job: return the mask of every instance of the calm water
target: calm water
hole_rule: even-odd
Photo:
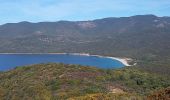
[[[0,54],[0,71],[2,71],[12,69],[16,67],[16,66],[20,66],[36,64],[43,63],[60,63],[71,64],[75,64],[91,66],[95,66],[101,68],[119,68],[124,66],[121,62],[108,58],[104,58],[93,56],[85,56],[77,55],[59,54]]]

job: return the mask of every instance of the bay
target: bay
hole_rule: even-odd
[[[92,66],[100,68],[120,68],[125,66],[124,64],[120,62],[120,61],[105,57],[91,56],[81,55],[63,54],[0,54],[0,71],[4,71],[12,69],[18,66],[24,66],[36,64],[43,63],[58,63],[71,64],[75,64],[87,66]]]

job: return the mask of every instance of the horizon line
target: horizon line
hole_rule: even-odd
[[[34,21],[36,22],[32,21],[28,21],[26,20],[15,22],[9,22],[1,24],[0,23],[0,27],[2,25],[8,24],[12,24],[23,23],[23,22],[28,23],[33,23],[33,24],[47,22],[63,22],[61,21],[65,22],[63,21],[70,22],[81,22],[92,21],[104,19],[111,18],[125,18],[139,16],[149,16],[162,17],[170,17],[170,16],[159,16],[155,14],[140,14],[138,15],[125,16],[115,17],[114,16],[110,17],[112,16],[108,17],[97,18],[86,20],[66,20],[62,19],[64,20],[60,19],[62,20],[50,21],[45,20],[43,21],[36,21],[38,22]]]

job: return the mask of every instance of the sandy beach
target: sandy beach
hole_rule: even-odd
[[[124,58],[112,57],[107,57],[109,58],[120,61],[122,63],[126,66],[133,66],[129,64],[128,61],[131,61],[133,59],[129,58]]]
[[[67,53],[71,55],[76,55],[89,56],[93,56],[105,58],[108,58],[119,61],[126,66],[133,66],[129,64],[128,61],[132,61],[132,59],[131,58],[119,57],[113,57],[107,56],[95,55],[91,55],[88,53]]]

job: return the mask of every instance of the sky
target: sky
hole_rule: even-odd
[[[90,20],[103,18],[110,17],[125,17],[129,16],[138,15],[153,14],[159,16],[170,16],[170,0],[0,0],[0,24],[10,23],[14,23],[24,21],[36,22],[49,21],[69,20],[70,21]]]

